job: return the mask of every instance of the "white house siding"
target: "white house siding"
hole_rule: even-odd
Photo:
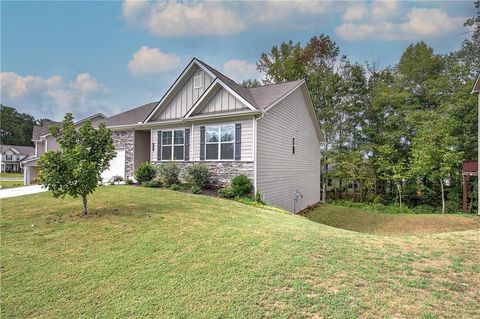
[[[200,111],[195,113],[205,114],[224,111],[232,111],[239,110],[247,108],[247,107],[232,95],[225,90],[226,89],[221,88]]]
[[[199,98],[204,92],[212,82],[213,78],[201,69],[198,67],[183,85],[177,93],[168,103],[166,107],[163,112],[161,112],[157,118],[152,120],[163,120],[176,119],[180,118],[186,114],[187,112]],[[200,88],[195,89],[193,85],[195,75],[196,76],[201,76],[202,84]]]
[[[295,211],[297,212],[320,201],[320,146],[312,119],[307,108],[302,88],[298,89],[268,111],[265,116],[257,121],[257,188],[266,203],[294,212],[294,194],[297,190],[302,195],[295,204]],[[295,138],[295,154],[292,154],[292,138]]]

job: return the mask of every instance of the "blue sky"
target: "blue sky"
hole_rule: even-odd
[[[350,59],[360,62],[370,61],[383,66],[395,63],[409,43],[424,40],[440,54],[457,49],[466,36],[463,21],[474,13],[473,1],[411,2],[385,1],[350,2],[310,1],[275,2],[150,2],[139,1],[131,2],[112,1],[104,2],[9,2],[1,1],[1,102],[40,118],[61,119],[66,112],[72,112],[77,119],[98,112],[110,115],[159,99],[192,57],[198,57],[238,81],[249,78],[262,78],[254,66],[260,54],[270,50],[272,46],[287,40],[306,42],[310,37],[323,33],[331,36]]]

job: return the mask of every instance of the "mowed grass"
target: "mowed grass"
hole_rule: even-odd
[[[14,178],[23,179],[23,173],[0,173],[0,179],[3,178]]]
[[[78,217],[82,205],[79,199],[54,199],[47,193],[2,200],[1,227],[1,304],[2,318],[122,318],[126,317],[241,318],[279,317],[284,318],[407,318],[480,317],[480,230],[416,236],[385,236],[357,233],[322,225],[302,217],[265,209],[255,208],[231,201],[164,190],[125,186],[99,187],[90,200],[91,217]]]
[[[24,186],[24,184],[23,180],[15,181],[6,181],[0,180],[0,183],[1,189],[12,188],[17,187]]]
[[[459,231],[480,228],[480,218],[472,214],[451,215],[429,214],[387,214],[334,205],[322,204],[308,211],[304,214],[308,219],[334,227],[360,232],[376,234],[391,235],[440,233],[444,232]]]

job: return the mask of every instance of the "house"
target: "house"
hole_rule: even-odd
[[[0,157],[1,169],[1,173],[8,172],[13,172],[17,173],[22,172],[23,168],[22,169],[21,161],[30,156],[33,155],[34,149],[35,148],[27,146],[7,145],[0,145],[1,159]]]
[[[35,146],[32,155],[21,161],[24,168],[24,184],[29,185],[34,182],[38,173],[37,161],[40,156],[47,151],[55,151],[61,149],[56,141],[56,140],[49,132],[49,128],[52,126],[61,126],[63,123],[49,120],[43,120],[41,126],[34,126],[32,134],[32,140]],[[106,118],[103,114],[99,113],[81,120],[74,124],[78,127],[87,120],[91,120],[93,125],[97,125]]]
[[[202,61],[194,58],[186,67],[159,101],[144,105],[102,120],[111,131],[117,154],[108,171],[102,174],[103,179],[118,175],[128,179],[133,178],[135,170],[144,162],[150,162],[156,165],[173,160],[179,165],[182,175],[188,165],[201,162],[212,171],[214,182],[217,186],[226,185],[235,175],[244,174],[249,177],[265,202],[292,212],[297,212],[320,201],[320,145],[325,142],[304,80],[262,86],[249,89],[243,87]],[[39,146],[38,138],[34,138]]]

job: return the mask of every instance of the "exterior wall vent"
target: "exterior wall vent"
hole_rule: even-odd
[[[202,87],[202,77],[200,74],[199,76],[195,76],[194,79],[194,83],[193,85],[194,89],[198,89]]]

